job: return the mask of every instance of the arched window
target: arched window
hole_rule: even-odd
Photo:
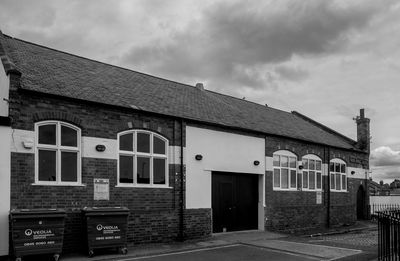
[[[339,159],[332,159],[330,162],[330,187],[331,191],[347,191],[347,169],[346,164],[343,160]]]
[[[322,190],[322,160],[317,156],[310,154],[309,155],[305,155],[302,159],[302,189],[305,190]]]
[[[149,131],[141,130],[131,130],[120,133],[118,136],[119,149],[118,172],[118,185],[151,187],[158,186],[168,186],[168,140],[157,134]]]
[[[274,153],[273,156],[273,189],[296,190],[297,188],[297,156],[291,152],[282,150]]]
[[[35,183],[39,184],[58,185],[76,185],[81,184],[81,130],[77,127],[67,123],[58,121],[44,121],[35,124],[36,145],[35,152]]]

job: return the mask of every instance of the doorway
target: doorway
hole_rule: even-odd
[[[357,192],[357,219],[360,220],[365,219],[364,213],[365,207],[365,191],[362,185],[360,185]]]
[[[259,195],[258,188],[259,175],[249,174],[232,173],[220,172],[212,172],[212,200],[213,222],[213,233],[234,231],[258,229],[258,199]]]

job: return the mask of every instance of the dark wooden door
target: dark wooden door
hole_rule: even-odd
[[[258,176],[253,174],[223,173],[225,172],[212,172],[212,198],[213,220],[213,233],[244,230],[257,229],[258,227]]]
[[[365,200],[365,192],[362,185],[360,185],[357,192],[357,219],[364,219]]]

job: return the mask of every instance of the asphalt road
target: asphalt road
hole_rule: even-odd
[[[128,258],[118,259],[118,261],[134,261],[138,260],[147,261],[201,261],[205,260],[208,261],[245,261],[249,260],[254,261],[276,260],[277,261],[289,261],[294,260],[298,261],[321,260],[316,258],[302,255],[287,253],[275,250],[245,245],[233,245],[229,246],[207,249],[188,251],[177,253],[159,255],[155,256],[134,258]]]

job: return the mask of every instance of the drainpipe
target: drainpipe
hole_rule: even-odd
[[[330,185],[331,180],[330,173],[330,149],[329,147],[327,148],[328,154],[328,173],[328,181],[327,198],[327,226],[329,229],[330,225],[330,194],[331,194],[330,190],[331,184]],[[325,150],[324,151],[325,153]],[[325,157],[326,159],[326,156]]]
[[[180,203],[179,224],[179,239],[180,241],[184,241],[184,170],[183,149],[183,140],[184,142],[183,135],[183,130],[184,132],[183,123],[183,119],[181,119],[180,126],[180,153],[180,170],[181,174],[180,185],[181,190],[180,191]]]

